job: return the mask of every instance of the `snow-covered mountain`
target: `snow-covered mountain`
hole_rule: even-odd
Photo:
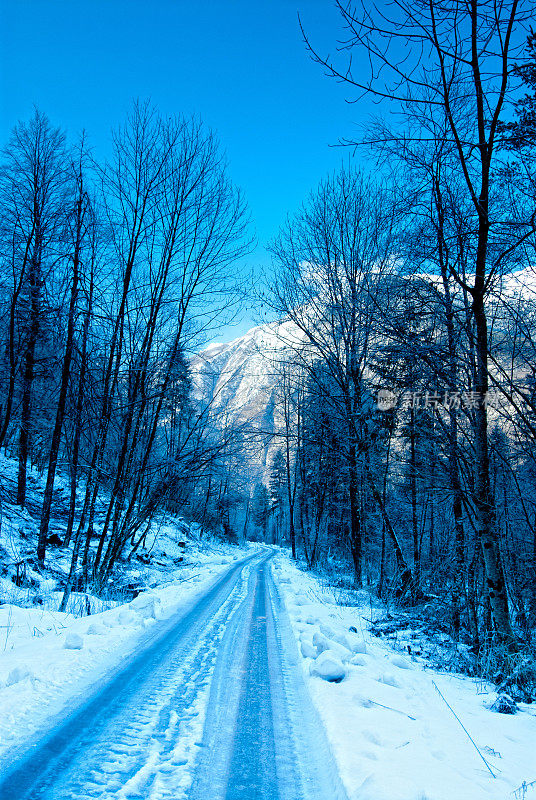
[[[257,431],[264,444],[261,448],[255,448],[257,465],[261,472],[265,469],[278,445],[272,436],[281,430],[283,422],[276,400],[281,381],[280,367],[288,358],[290,349],[299,344],[301,338],[296,327],[291,321],[280,323],[276,322],[254,327],[242,336],[226,344],[214,343],[192,358],[190,363],[195,397],[203,408],[210,404],[212,414],[220,424],[227,423],[247,426],[250,431]]]

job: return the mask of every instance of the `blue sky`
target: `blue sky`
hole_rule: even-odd
[[[97,155],[106,155],[111,129],[122,120],[133,98],[150,98],[164,113],[196,113],[216,131],[228,157],[231,178],[244,190],[260,245],[248,260],[256,271],[270,264],[265,245],[288,213],[296,209],[322,177],[349,154],[335,146],[339,137],[351,135],[356,122],[364,122],[369,109],[362,103],[348,105],[346,88],[327,78],[306,53],[298,23],[298,10],[311,39],[323,49],[333,51],[341,26],[330,0],[1,0],[0,140],[4,144],[14,123],[31,115],[34,104],[73,136],[84,127]],[[222,332],[224,339],[236,335],[252,324],[253,315],[247,312],[236,330]]]

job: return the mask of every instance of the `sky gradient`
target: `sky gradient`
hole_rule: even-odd
[[[347,89],[324,76],[307,54],[298,23],[298,11],[311,40],[332,53],[342,30],[330,0],[70,0],[1,0],[0,142],[4,145],[15,122],[30,118],[34,104],[50,117],[53,124],[65,128],[73,138],[84,128],[98,158],[108,153],[111,129],[123,120],[133,98],[149,98],[165,113],[197,113],[217,134],[228,157],[230,176],[245,192],[259,244],[249,261],[256,272],[270,263],[265,246],[287,214],[297,208],[322,177],[348,156],[348,151],[334,146],[340,137],[351,135],[356,122],[363,122],[369,110],[363,103],[346,104]],[[225,339],[237,335],[251,325],[255,316],[247,312],[237,330],[222,332]]]

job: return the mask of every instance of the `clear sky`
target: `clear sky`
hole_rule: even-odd
[[[270,263],[264,247],[288,213],[294,211],[319,180],[349,154],[335,146],[340,137],[351,135],[355,122],[363,122],[368,112],[362,103],[347,105],[345,88],[322,74],[322,69],[307,56],[298,23],[298,11],[308,35],[323,49],[334,51],[341,29],[331,0],[0,0],[1,20],[0,142],[5,142],[14,123],[29,118],[34,104],[73,136],[84,127],[97,155],[107,153],[110,129],[121,122],[133,98],[150,98],[164,113],[196,113],[216,132],[228,156],[230,176],[245,192],[260,245],[248,260],[256,270]],[[247,312],[236,331],[222,331],[222,338],[233,338],[252,324],[252,315]]]

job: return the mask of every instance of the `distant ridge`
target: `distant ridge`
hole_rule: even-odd
[[[257,431],[264,440],[264,445],[254,448],[255,455],[251,467],[252,471],[262,475],[269,466],[274,452],[281,445],[273,435],[282,431],[283,420],[278,410],[277,393],[280,382],[280,366],[288,357],[291,344],[299,345],[301,337],[294,323],[288,321],[270,323],[254,327],[245,334],[226,344],[214,343],[192,357],[190,362],[193,384],[194,397],[204,408],[210,403],[212,415],[221,425],[225,422],[238,425],[247,425],[250,430]]]

